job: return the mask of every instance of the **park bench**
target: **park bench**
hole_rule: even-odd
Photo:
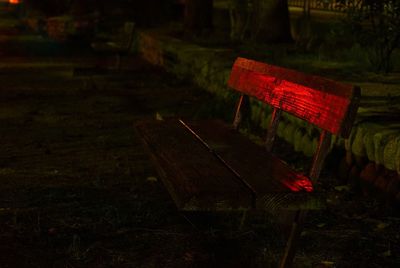
[[[121,60],[121,56],[124,55],[129,54],[130,51],[134,42],[135,23],[130,21],[126,21],[115,37],[111,39],[96,40],[91,43],[91,47],[95,52],[99,52],[105,54],[111,54],[115,55],[116,60],[115,67],[117,70],[120,68]]]
[[[134,41],[135,23],[128,20],[113,38],[99,38],[91,43],[91,46],[95,53],[102,54],[94,65],[95,66],[77,67],[73,68],[73,76],[82,78],[83,84],[83,88],[96,88],[96,82],[94,77],[112,75],[122,73],[121,68],[121,60],[122,56],[128,55],[132,48]]]
[[[320,77],[304,74],[299,72],[239,57],[234,63],[228,83],[229,87],[241,93],[234,115],[233,124],[227,124],[217,119],[188,122],[178,118],[167,118],[162,120],[144,119],[136,123],[136,128],[156,167],[163,182],[179,209],[183,211],[215,211],[288,209],[293,211],[294,217],[284,256],[281,262],[281,267],[290,267],[294,255],[295,243],[301,231],[306,212],[316,207],[314,186],[320,174],[325,159],[330,149],[332,134],[348,138],[356,113],[360,97],[360,89]],[[282,112],[287,112],[321,129],[319,143],[314,156],[309,174],[303,174],[295,170],[272,153],[272,149]],[[272,117],[263,146],[258,145],[237,131],[242,117],[241,108],[248,97],[254,98],[273,107]]]

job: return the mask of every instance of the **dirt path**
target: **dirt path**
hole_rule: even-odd
[[[146,260],[155,253],[145,253],[156,248],[161,249],[167,241],[187,234],[177,234],[173,225],[182,223],[170,200],[159,183],[147,181],[147,177],[156,176],[133,131],[133,122],[142,116],[153,116],[156,111],[182,104],[180,99],[188,93],[187,85],[181,85],[175,80],[135,58],[134,69],[129,70],[129,75],[115,75],[100,79],[95,85],[73,76],[68,61],[65,69],[48,67],[32,68],[26,63],[3,69],[0,75],[0,135],[2,142],[0,146],[0,267],[85,267],[138,266],[149,267],[154,260]],[[38,61],[32,60],[32,65],[37,65]],[[175,224],[168,224],[172,220]]]

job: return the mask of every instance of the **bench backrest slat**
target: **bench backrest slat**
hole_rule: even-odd
[[[335,81],[317,76],[309,75],[296,71],[266,64],[243,58],[238,58],[234,63],[228,83],[230,87],[245,94],[256,98],[277,108],[292,114],[317,126],[334,134],[341,135],[344,137],[348,137],[356,113],[356,109],[360,96],[360,88],[349,85],[340,83]]]

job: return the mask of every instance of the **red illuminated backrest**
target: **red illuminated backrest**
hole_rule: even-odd
[[[234,63],[228,83],[230,87],[250,96],[254,97],[277,108],[292,114],[334,134],[338,134],[344,137],[348,137],[356,112],[360,95],[360,89],[356,87],[320,77],[306,74],[300,72],[266,64],[243,58],[238,58]]]

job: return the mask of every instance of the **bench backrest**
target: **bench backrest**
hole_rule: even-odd
[[[234,127],[237,128],[240,118],[240,109],[242,105],[244,95],[252,96],[274,107],[274,108],[265,143],[266,150],[271,151],[276,134],[282,111],[287,112],[312,124],[322,129],[317,149],[314,155],[313,161],[309,176],[314,183],[317,180],[321,171],[324,161],[330,149],[331,141],[331,134],[340,135],[345,138],[349,136],[353,122],[355,118],[360,98],[360,88],[344,84],[317,76],[309,75],[300,72],[266,64],[243,58],[238,58],[234,63],[228,83],[230,87],[242,93],[240,100],[239,100],[234,121]]]
[[[309,75],[300,72],[266,64],[243,58],[238,58],[234,63],[228,84],[232,88],[237,90],[245,94],[256,98],[263,102],[267,103],[274,107],[292,114],[333,134],[340,135],[346,138],[350,134],[351,126],[354,120],[356,114],[360,92],[359,88],[317,76]]]

